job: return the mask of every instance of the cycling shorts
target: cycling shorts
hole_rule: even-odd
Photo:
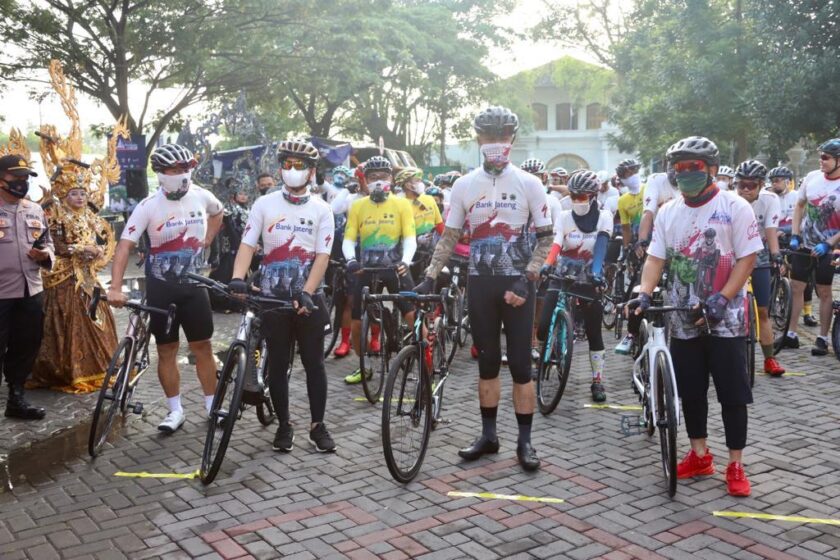
[[[604,262],[606,264],[614,264],[618,262],[619,257],[621,253],[622,245],[622,239],[617,239],[614,237],[609,240],[607,245],[607,249]]]
[[[809,282],[813,272],[816,285],[832,285],[834,274],[834,269],[832,266],[832,256],[830,253],[817,259],[805,254],[793,254],[789,255],[789,260],[791,268],[791,279],[803,282]]]
[[[396,294],[400,291],[411,291],[414,287],[414,282],[409,270],[404,277],[398,277],[395,271],[377,273],[380,280],[380,293],[383,288],[390,294]],[[356,320],[361,319],[362,309],[362,293],[364,286],[371,286],[372,274],[365,272],[354,280],[352,287],[352,300],[351,319]],[[414,303],[407,301],[396,302],[396,305],[403,315],[414,309]]]
[[[768,307],[770,302],[771,294],[771,269],[766,267],[761,268],[755,268],[752,273],[751,280],[752,288],[755,300],[758,307]]]
[[[166,310],[170,304],[175,304],[177,308],[170,331],[166,333],[166,325],[167,317],[159,314],[150,314],[149,323],[151,332],[154,336],[158,345],[179,342],[179,329],[183,329],[185,335],[188,342],[192,342],[208,340],[212,337],[214,330],[212,309],[207,288],[191,284],[180,284],[168,282],[149,277],[146,284],[146,305]]]
[[[702,336],[689,339],[671,338],[670,349],[679,395],[682,400],[706,401],[710,375],[714,383],[718,400],[722,405],[747,405],[753,402],[752,392],[747,367],[747,345],[744,337],[723,337]]]

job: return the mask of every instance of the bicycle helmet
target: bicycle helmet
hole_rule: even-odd
[[[781,177],[790,180],[794,179],[794,173],[787,167],[781,166],[771,169],[768,173],[767,178],[770,179]]]
[[[423,174],[422,170],[418,168],[408,167],[398,172],[395,176],[394,181],[396,185],[405,186],[415,179],[422,179]]]
[[[617,166],[615,171],[618,176],[622,176],[626,172],[630,171],[630,172],[634,173],[638,172],[641,166],[640,162],[632,158],[630,158],[621,161]]]
[[[426,194],[433,197],[440,197],[444,196],[442,191],[439,187],[435,186],[431,186],[427,188],[426,187],[425,194]]]
[[[719,151],[716,145],[710,139],[700,136],[691,136],[680,140],[671,146],[666,153],[666,158],[669,164],[682,160],[688,160],[695,159],[704,161],[709,165],[719,165],[720,161]]]
[[[726,176],[732,178],[736,177],[735,176],[735,172],[731,167],[723,165],[721,165],[718,170],[717,176]]]
[[[735,171],[735,179],[758,179],[763,181],[767,174],[767,168],[759,160],[746,160],[738,165]]]
[[[337,175],[338,174],[342,174],[348,177],[352,174],[351,170],[346,166],[342,165],[338,165],[332,169],[333,176]]]
[[[451,178],[453,182],[458,179],[462,177],[462,173],[461,172],[456,170],[451,171],[446,174]]]
[[[596,195],[600,189],[601,183],[596,173],[590,170],[581,169],[573,172],[570,177],[568,185],[570,194],[576,195],[583,194]]]
[[[277,151],[278,161],[282,161],[289,157],[293,157],[305,161],[311,165],[317,164],[319,157],[319,151],[309,142],[302,139],[292,139],[279,142]]]
[[[822,144],[818,148],[820,152],[828,154],[836,158],[840,157],[840,138],[835,138],[827,141]]]
[[[546,170],[545,165],[542,161],[537,158],[531,158],[524,161],[520,166],[521,169],[529,173],[537,175],[538,174],[544,174]]]
[[[442,174],[439,174],[434,177],[433,181],[433,185],[437,186],[446,185],[452,185],[455,180],[450,174],[446,173]]]
[[[153,171],[157,172],[176,167],[184,167],[190,169],[195,168],[198,164],[198,160],[190,149],[177,144],[165,144],[155,149],[150,158]]]
[[[393,170],[391,162],[386,158],[382,156],[373,156],[364,163],[363,169],[365,176],[372,171],[385,170],[392,174]]]
[[[480,134],[484,133],[498,135],[514,135],[518,131],[519,125],[519,121],[517,115],[507,108],[500,106],[491,106],[479,112],[475,117],[473,125],[476,133]]]
[[[569,175],[568,171],[565,168],[561,167],[557,167],[553,169],[552,169],[549,174],[553,177],[568,177]]]

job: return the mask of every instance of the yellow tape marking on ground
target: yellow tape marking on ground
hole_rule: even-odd
[[[638,405],[624,405],[602,404],[584,404],[583,408],[601,409],[626,410],[628,411],[633,410],[642,410],[642,406]]]
[[[761,513],[741,512],[719,511],[714,511],[712,515],[720,517],[741,518],[747,518],[764,520],[783,521],[798,523],[823,524],[840,526],[840,519],[820,518],[812,518],[797,516],[786,516]]]
[[[801,376],[806,376],[807,374],[803,372],[786,372],[782,375],[777,377],[783,377],[792,376],[796,377]],[[775,377],[777,376],[772,376],[766,373],[761,373],[761,375],[771,377]]]
[[[452,491],[447,493],[447,496],[452,497],[468,497],[486,499],[493,499],[519,501],[549,503],[564,503],[564,500],[556,498],[544,497],[534,497],[519,495],[507,495],[483,492],[479,493],[471,492],[464,492]]]
[[[123,477],[148,478],[162,478],[185,479],[193,479],[199,477],[199,470],[191,473],[162,473],[134,472],[124,472],[120,471],[113,474],[114,476]]]

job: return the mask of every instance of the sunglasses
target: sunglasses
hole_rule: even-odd
[[[589,195],[584,193],[576,194],[571,194],[570,192],[570,196],[573,202],[588,202],[589,200]]]
[[[309,168],[309,164],[306,162],[301,160],[297,160],[285,159],[281,165],[282,169],[287,170],[304,170]]]
[[[739,180],[736,185],[738,190],[746,191],[750,191],[758,189],[760,187],[760,183],[758,181],[748,180]]]
[[[677,173],[696,172],[700,171],[705,172],[708,168],[706,162],[701,160],[687,160],[675,162],[673,165],[674,171]]]
[[[822,153],[819,158],[823,161],[827,161],[831,159],[836,159],[835,157],[831,155],[826,153]]]

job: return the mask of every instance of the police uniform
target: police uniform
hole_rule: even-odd
[[[23,198],[10,203],[0,198],[0,367],[9,386],[10,394],[5,415],[32,418],[43,418],[43,409],[30,408],[23,400],[23,386],[30,373],[40,347],[43,327],[43,288],[40,272],[41,268],[50,268],[54,257],[54,250],[43,209],[34,202]],[[19,176],[32,175],[25,161],[17,156],[5,156],[0,159],[0,184],[5,173],[12,173]],[[28,254],[33,247],[47,251],[51,258],[39,263],[30,258]],[[21,410],[21,407],[30,412],[25,415],[15,414],[12,409]]]

